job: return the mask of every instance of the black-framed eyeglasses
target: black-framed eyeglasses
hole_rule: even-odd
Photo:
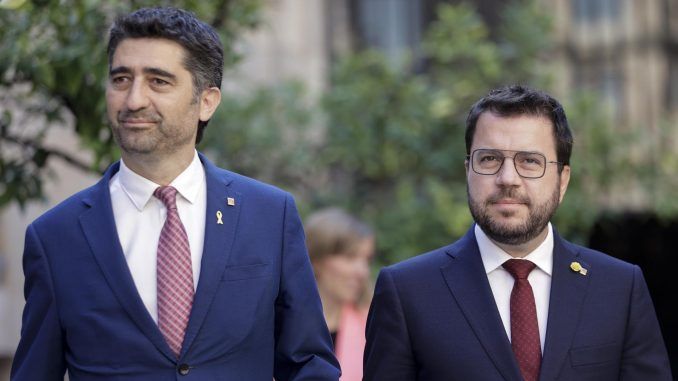
[[[517,174],[524,178],[533,179],[540,178],[544,176],[547,164],[551,163],[561,165],[562,163],[555,161],[547,161],[546,157],[542,154],[537,152],[520,151],[487,149],[476,149],[467,158],[471,163],[471,167],[475,173],[482,175],[494,175],[499,172],[506,158],[512,158]],[[512,152],[514,156],[505,155],[504,152]]]

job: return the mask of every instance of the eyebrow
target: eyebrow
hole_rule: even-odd
[[[152,74],[164,77],[173,80],[177,79],[176,75],[159,68],[149,67],[147,68],[143,68],[142,71],[145,74]],[[109,76],[111,76],[123,73],[130,73],[133,71],[128,67],[124,66],[120,66],[114,68],[109,71]]]
[[[511,152],[515,153],[519,152],[528,153],[535,153],[540,154],[545,156],[545,154],[539,151],[533,150],[529,151],[523,150],[508,150],[492,148],[479,148],[475,150],[479,150],[495,151],[504,152]]]

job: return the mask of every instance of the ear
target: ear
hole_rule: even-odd
[[[469,171],[469,166],[470,164],[468,159],[467,158],[464,162],[465,169],[466,173],[467,178],[468,177]]]
[[[564,198],[564,196],[568,187],[570,179],[571,169],[569,165],[564,165],[562,170],[559,176],[560,176],[560,199],[559,203],[561,203]]]
[[[209,120],[211,118],[220,102],[221,98],[221,93],[219,88],[215,87],[211,87],[203,90],[200,96],[200,114],[199,119],[204,122]]]

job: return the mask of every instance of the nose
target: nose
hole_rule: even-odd
[[[127,92],[126,105],[127,109],[131,111],[141,110],[149,106],[149,98],[147,93],[148,89],[144,86],[143,81],[135,80],[130,87],[128,93]]]
[[[516,186],[520,185],[521,177],[517,172],[512,157],[505,157],[502,165],[496,177],[496,181],[498,185],[511,186]]]

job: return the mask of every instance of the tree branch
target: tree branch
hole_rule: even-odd
[[[85,172],[101,174],[101,169],[93,168],[91,164],[86,163],[66,152],[55,148],[47,148],[32,140],[8,134],[3,134],[0,139],[6,141],[19,145],[25,148],[29,148],[37,150],[41,150],[49,156],[54,156],[59,158],[72,166]]]

